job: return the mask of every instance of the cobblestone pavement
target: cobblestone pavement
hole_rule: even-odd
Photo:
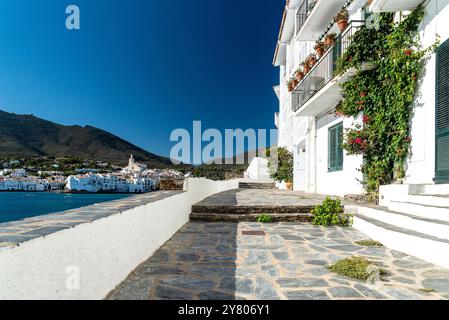
[[[240,223],[189,223],[148,260],[139,266],[117,289],[110,293],[108,299],[259,299],[443,299],[449,298],[449,271],[418,259],[383,247],[367,247],[356,245],[354,241],[365,240],[365,236],[353,228],[315,227],[309,224],[289,223],[265,224],[244,222]],[[353,255],[366,257],[389,272],[374,286],[331,273],[326,266],[339,260]],[[244,235],[245,231],[263,231],[266,235]],[[435,291],[425,293],[430,289]]]

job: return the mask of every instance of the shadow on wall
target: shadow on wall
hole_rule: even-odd
[[[237,242],[238,223],[190,223],[185,226],[148,260],[139,266],[119,287],[108,295],[107,299],[118,300],[143,300],[148,299],[185,300],[199,299],[204,300],[235,300],[237,289],[241,293],[251,293],[253,287],[252,280],[239,280],[236,276]]]

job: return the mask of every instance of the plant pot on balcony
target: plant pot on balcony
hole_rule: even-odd
[[[296,80],[299,82],[297,83],[301,82],[304,77],[304,73],[302,72],[297,72],[296,75]]]
[[[305,75],[310,72],[310,69],[309,64],[304,64],[303,68],[304,74]]]
[[[326,35],[324,41],[324,43],[328,48],[334,45],[335,45],[336,38],[336,34],[335,33],[331,33],[331,34]]]
[[[348,25],[348,20],[341,20],[337,22],[340,32],[341,31],[342,33],[345,29],[346,31],[346,29]]]
[[[316,58],[313,58],[309,59],[308,63],[311,70],[313,68],[317,61]]]
[[[319,59],[320,58],[324,55],[324,48],[316,48],[316,53]]]

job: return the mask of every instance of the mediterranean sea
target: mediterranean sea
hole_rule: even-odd
[[[39,193],[17,192],[0,192],[0,223],[21,220],[30,217],[38,216],[91,205],[97,203],[105,202],[125,198],[134,194],[71,194],[47,192]]]

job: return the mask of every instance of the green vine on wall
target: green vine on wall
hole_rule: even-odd
[[[419,7],[399,23],[394,23],[394,15],[390,13],[380,14],[376,28],[369,28],[363,27],[354,35],[352,43],[348,49],[338,62],[337,73],[343,73],[351,67],[359,67],[367,61],[374,63],[375,68],[371,70],[361,71],[349,81],[342,85],[343,93],[343,99],[337,107],[336,113],[343,116],[363,117],[363,123],[356,126],[346,132],[343,147],[349,154],[364,155],[364,161],[361,170],[364,175],[364,183],[367,193],[373,201],[377,199],[379,186],[399,181],[405,177],[407,158],[410,152],[411,139],[410,134],[410,122],[413,110],[413,104],[419,80],[424,68],[426,54],[436,49],[437,44],[427,49],[421,48],[418,33],[418,27],[424,16],[424,10]]]

